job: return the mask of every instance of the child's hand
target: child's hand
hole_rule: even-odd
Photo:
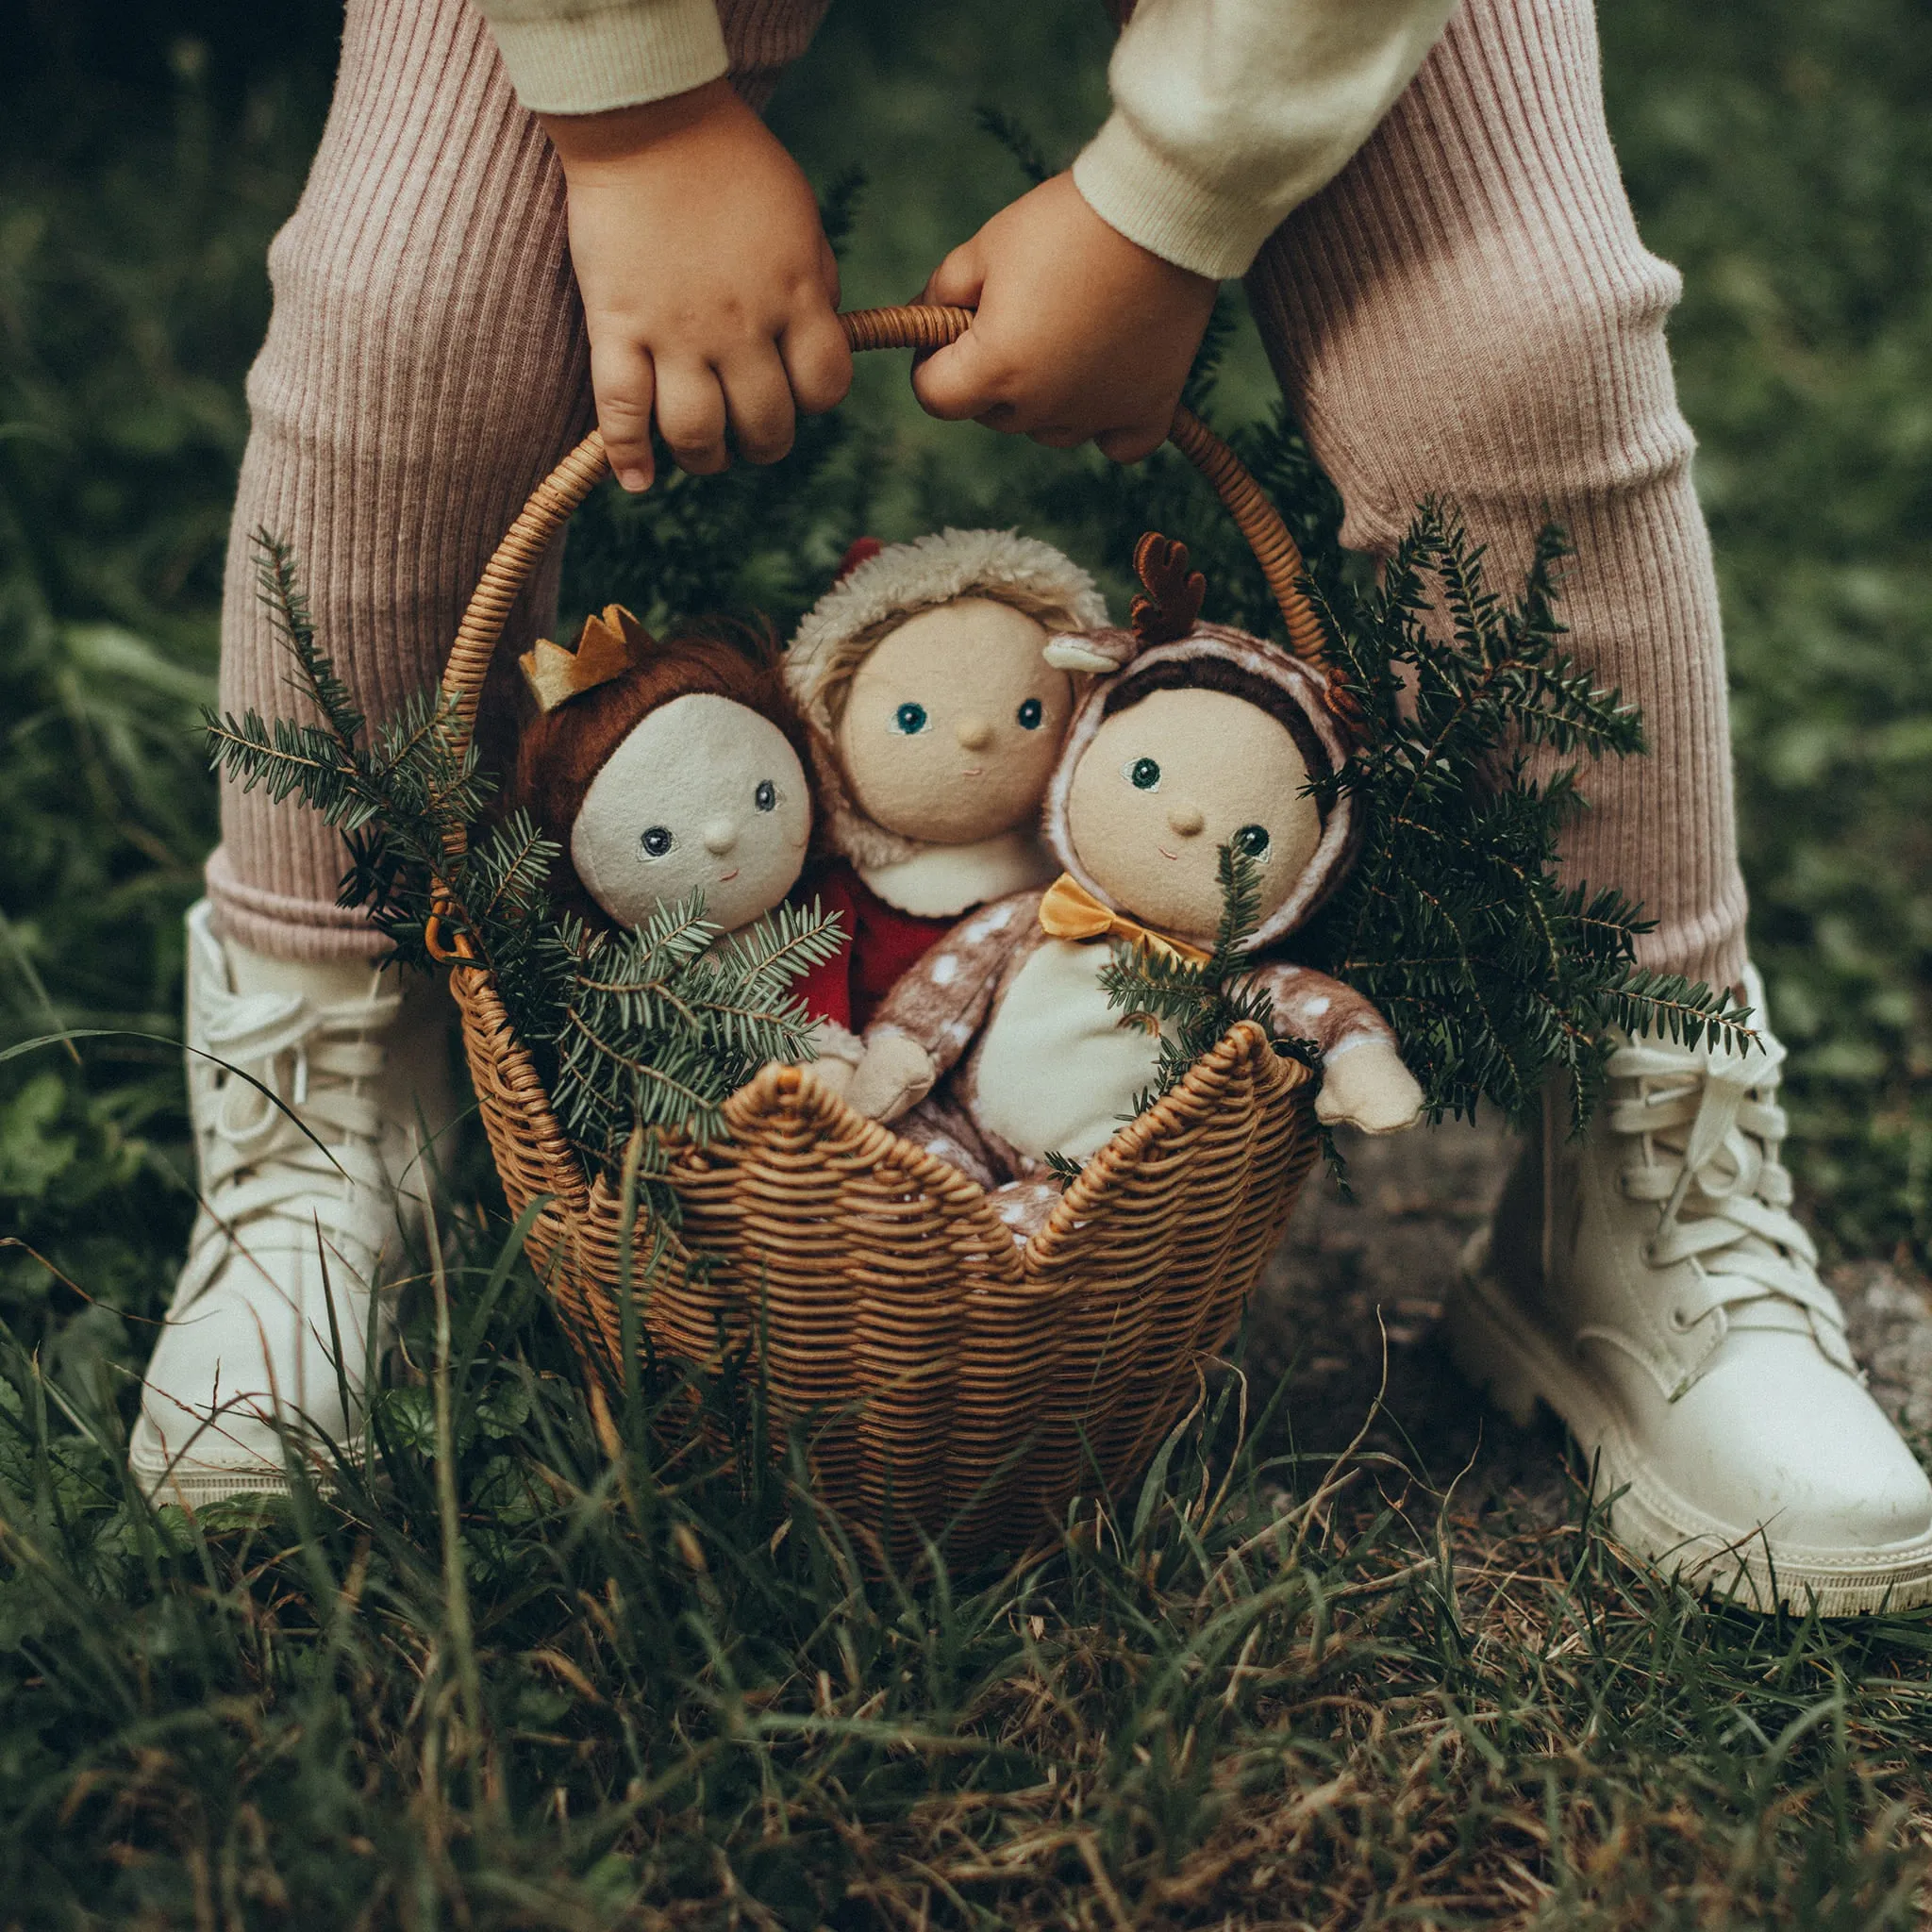
[[[653,482],[652,417],[684,470],[710,474],[728,465],[727,428],[738,454],[751,462],[774,462],[792,445],[795,406],[811,414],[836,407],[851,384],[851,355],[837,321],[838,275],[810,189],[799,168],[756,115],[722,79],[664,101],[591,115],[541,117],[567,176],[570,249],[585,311],[598,418],[613,468],[624,488],[641,491]]]
[[[926,285],[923,301],[976,308],[974,324],[957,342],[929,356],[913,373],[914,392],[927,412],[948,421],[967,418],[1059,448],[1094,439],[1105,455],[1123,462],[1139,460],[1163,441],[1216,299],[1215,282],[1165,261],[1121,235],[1091,208],[1068,174],[1061,174],[1005,208],[941,264]]]

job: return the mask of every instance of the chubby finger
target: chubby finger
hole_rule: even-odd
[[[950,252],[934,270],[918,299],[922,305],[977,308],[985,280],[984,258],[976,237]]]
[[[1171,425],[1144,425],[1117,428],[1101,433],[1093,439],[1103,454],[1117,463],[1127,464],[1142,460],[1166,440]]]
[[[714,474],[727,468],[729,459],[725,440],[727,418],[725,398],[717,372],[707,363],[682,362],[658,365],[657,373],[657,417],[658,429],[681,469],[691,474]]]
[[[797,408],[808,414],[825,413],[844,400],[852,383],[853,355],[835,314],[818,311],[792,323],[784,332],[777,346]]]
[[[795,421],[792,391],[786,371],[774,344],[762,343],[728,362],[720,373],[730,434],[737,455],[755,465],[778,461],[792,446]]]
[[[636,493],[648,490],[655,478],[655,461],[650,430],[656,390],[654,364],[649,352],[634,342],[591,332],[591,377],[598,423],[612,470],[623,489]]]

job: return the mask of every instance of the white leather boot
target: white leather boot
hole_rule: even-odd
[[[202,1203],[171,1307],[149,1365],[129,1466],[156,1500],[200,1504],[231,1494],[287,1488],[280,1427],[348,1444],[360,1425],[368,1365],[391,1343],[393,1310],[384,1290],[405,1267],[430,1177],[423,1146],[454,1118],[447,1064],[447,999],[427,981],[406,1001],[397,976],[358,961],[298,963],[270,959],[217,936],[205,901],[188,914],[188,1075]],[[331,1466],[326,1456],[310,1454],[319,1476]]]
[[[1458,1364],[1521,1422],[1541,1399],[1562,1419],[1594,1468],[1597,1495],[1615,1495],[1609,1521],[1620,1541],[1662,1567],[1762,1610],[1781,1603],[1838,1616],[1932,1601],[1932,1484],[1866,1390],[1846,1341],[1842,1309],[1817,1274],[1815,1246],[1789,1211],[1792,1186],[1777,1156],[1787,1122],[1774,1098],[1784,1050],[1762,1025],[1762,993],[1755,979],[1747,990],[1760,1043],[1743,1055],[1641,1039],[1615,1050],[1607,1093],[1585,1136],[1571,1139],[1563,1099],[1548,1096],[1542,1132],[1512,1174],[1491,1227],[1473,1240],[1443,1317]]]

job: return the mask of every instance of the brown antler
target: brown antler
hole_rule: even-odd
[[[1190,558],[1186,543],[1148,531],[1135,547],[1134,567],[1146,593],[1135,596],[1131,608],[1131,626],[1143,647],[1186,637],[1194,627],[1205,599],[1206,582],[1203,574],[1190,570]]]

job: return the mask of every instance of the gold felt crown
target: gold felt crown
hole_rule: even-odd
[[[573,652],[544,638],[518,660],[540,712],[548,713],[569,700],[625,675],[651,644],[651,637],[629,610],[614,603],[586,620]]]

